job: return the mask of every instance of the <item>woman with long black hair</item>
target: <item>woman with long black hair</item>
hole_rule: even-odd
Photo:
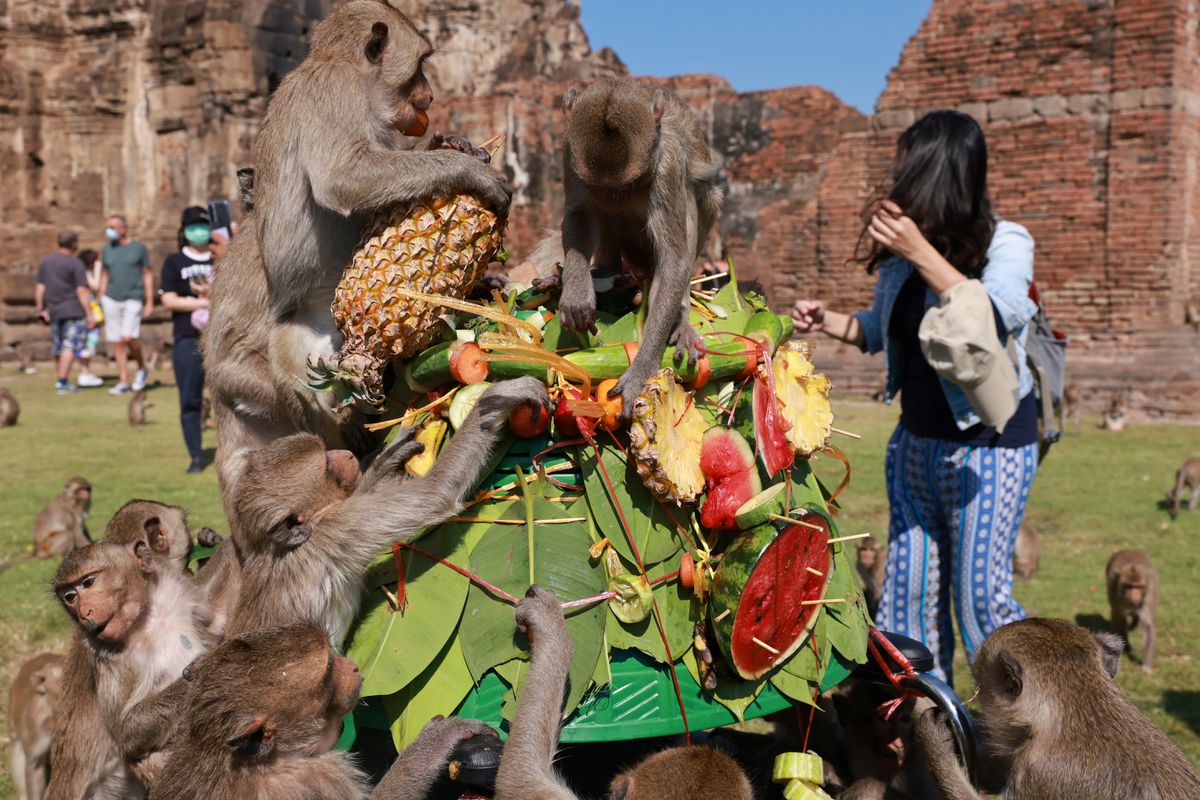
[[[1012,554],[1038,461],[1036,398],[1023,350],[1027,325],[1037,309],[1028,296],[1033,276],[1033,241],[1024,227],[994,216],[987,189],[987,153],[983,132],[971,117],[951,110],[927,113],[901,135],[889,177],[871,205],[855,259],[878,276],[872,308],[852,315],[827,310],[820,300],[797,300],[792,315],[800,332],[820,331],[871,353],[884,351],[887,365],[886,400],[900,396],[901,418],[887,448],[886,469],[890,514],[887,572],[876,623],[883,629],[921,639],[935,655],[938,673],[949,682],[955,642],[951,620],[953,606],[969,658],[994,629],[1025,616],[1012,594]]]

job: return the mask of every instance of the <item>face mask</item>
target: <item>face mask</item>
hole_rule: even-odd
[[[110,241],[115,242],[120,238],[120,236],[117,230],[111,227],[107,227],[105,230],[105,234],[106,238]]]
[[[199,224],[187,226],[184,230],[184,236],[188,243],[195,245],[200,245],[209,244],[211,237],[211,228],[206,225]]]

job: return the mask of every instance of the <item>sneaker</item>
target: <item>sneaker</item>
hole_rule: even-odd
[[[131,386],[127,383],[118,383],[108,391],[108,394],[115,396],[131,392]]]
[[[132,391],[137,392],[142,390],[146,387],[148,376],[148,371],[145,367],[137,370],[132,385]]]
[[[190,464],[185,473],[192,474],[203,472],[205,465],[202,457],[196,457],[192,459]]]
[[[79,387],[64,380],[60,380],[56,382],[56,393],[60,395],[72,394],[80,391]]]
[[[81,387],[90,388],[94,388],[102,386],[104,382],[102,378],[92,373],[78,375],[77,384]]]

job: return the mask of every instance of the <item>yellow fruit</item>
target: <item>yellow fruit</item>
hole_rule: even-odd
[[[809,354],[807,342],[794,341],[781,345],[772,360],[776,392],[782,407],[782,417],[792,425],[785,435],[797,454],[807,456],[825,446],[830,436],[833,419],[832,405],[829,398],[830,384],[826,376],[815,372]]]
[[[426,421],[417,434],[416,441],[420,442],[425,448],[422,452],[408,460],[405,465],[406,472],[411,476],[418,477],[427,474],[434,464],[441,444],[447,430],[447,424],[445,420],[434,417]]]
[[[503,221],[471,196],[457,195],[377,213],[367,226],[363,241],[338,285],[331,310],[345,341],[338,354],[313,366],[314,388],[336,390],[342,405],[358,400],[375,407],[383,403],[382,370],[388,361],[408,359],[437,340],[444,328],[440,318],[445,309],[397,294],[397,288],[455,298],[464,297],[499,250]]]
[[[678,382],[673,370],[667,368],[659,371],[649,379],[634,403],[630,432],[631,454],[635,461],[636,470],[646,486],[660,499],[672,501],[677,504],[694,502],[705,487],[705,479],[700,467],[701,442],[708,423],[696,408],[689,394]]]

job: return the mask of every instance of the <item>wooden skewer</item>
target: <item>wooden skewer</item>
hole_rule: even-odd
[[[843,603],[847,602],[845,598],[831,598],[829,599],[813,600],[800,602],[802,606],[809,606],[830,604]]]
[[[832,432],[836,433],[855,439],[861,439],[862,436],[849,431],[834,427],[829,428]]]
[[[714,274],[693,279],[690,281],[690,285],[694,285],[726,277],[728,277],[728,272],[720,272]]]
[[[496,519],[489,520],[489,519],[474,517],[451,517],[449,521],[454,522],[477,523],[493,523],[505,525],[526,525],[526,520]],[[582,522],[586,521],[587,517],[573,517],[571,518],[545,519],[537,519],[533,520],[534,524],[540,525],[547,524],[564,524]]]
[[[828,541],[829,544],[840,542],[862,539],[868,537],[872,534],[868,533],[863,533],[839,537],[831,538]]]
[[[731,610],[727,608],[712,620],[715,622],[719,622],[731,613]]]
[[[762,641],[756,637],[752,637],[752,641],[775,655],[779,655],[781,651]]]
[[[494,158],[496,154],[506,141],[506,134],[501,133],[492,137],[480,145],[481,148],[488,152],[490,157]]]
[[[811,567],[806,567],[806,571],[818,577],[824,577],[824,573],[815,569]]]
[[[818,525],[807,522],[782,515],[772,514],[768,517],[773,521],[778,521],[803,526],[814,530],[823,531],[824,529]]]
[[[380,586],[381,591],[382,590],[392,606],[394,610],[401,611],[401,605],[397,596],[389,590],[388,590],[386,586]]]

